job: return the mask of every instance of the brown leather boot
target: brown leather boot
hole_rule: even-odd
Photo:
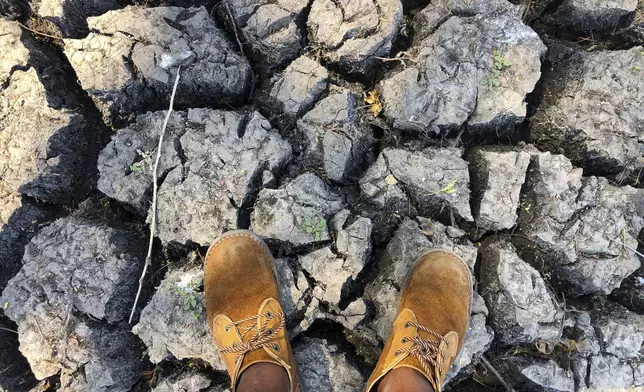
[[[394,323],[391,335],[384,348],[374,371],[367,384],[366,392],[376,391],[374,387],[389,371],[401,367],[407,367],[417,370],[426,377],[436,392],[440,392],[448,370],[460,351],[468,327],[473,293],[471,273],[466,263],[458,256],[450,252],[442,250],[431,250],[419,257],[407,277],[407,281],[402,290],[398,316]]]
[[[271,253],[263,241],[249,231],[238,230],[226,233],[212,243],[206,256],[204,271],[204,280],[207,317],[216,344],[231,378],[232,390],[235,391],[242,372],[254,363],[265,362],[277,364],[286,370],[290,383],[289,391],[300,391],[300,385],[290,344],[285,327],[285,316],[279,301],[279,291]]]

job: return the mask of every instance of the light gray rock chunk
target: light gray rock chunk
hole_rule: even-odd
[[[129,7],[87,19],[91,32],[85,39],[65,40],[65,52],[76,72],[82,87],[87,91],[103,114],[106,124],[114,126],[122,126],[144,111],[166,109],[168,105],[177,70],[181,66],[181,77],[176,96],[176,107],[212,105],[220,106],[241,101],[250,86],[251,70],[247,61],[235,53],[234,47],[217,27],[205,8],[185,8],[168,7],[148,8]]]
[[[635,383],[633,366],[628,362],[620,360],[619,358],[611,355],[598,355],[590,358],[589,363],[589,374],[587,380],[587,387],[589,391],[625,390],[633,390],[632,388],[640,386]]]
[[[310,292],[310,284],[300,269],[295,275],[286,258],[277,258],[274,262],[280,293],[280,301],[288,322],[299,312],[304,310],[307,304],[305,296]]]
[[[45,59],[46,53],[28,43],[28,39],[21,40],[22,31],[17,23],[0,20],[0,52],[4,53],[0,61],[0,134],[0,170],[2,178],[0,182],[0,201],[3,207],[0,213],[0,221],[5,221],[21,205],[20,194],[25,194],[41,201],[57,204],[64,204],[80,200],[86,195],[91,185],[89,179],[95,156],[92,152],[101,129],[91,127],[92,123],[80,109],[68,109],[81,106],[73,92],[73,87],[61,88],[56,71],[52,69],[61,65],[54,59]],[[39,71],[50,71],[44,79]]]
[[[92,391],[128,391],[140,377],[139,366],[142,353],[134,337],[127,332],[101,321],[87,322],[78,313],[97,319],[104,319],[110,322],[124,320],[132,304],[143,260],[140,237],[128,230],[112,228],[103,223],[80,218],[63,218],[44,229],[26,246],[22,270],[9,282],[0,299],[6,315],[17,323],[21,352],[27,359],[36,377],[42,379],[56,374],[62,369],[70,373],[82,368]]]
[[[629,186],[615,187],[603,178],[590,177],[582,179],[582,169],[573,169],[569,160],[562,156],[543,153],[534,156],[526,181],[526,191],[519,217],[519,226],[522,236],[512,238],[523,254],[523,258],[541,271],[555,287],[573,296],[602,292],[607,294],[620,285],[623,279],[639,268],[640,262],[637,257],[629,248],[636,249],[638,245],[637,237],[644,225],[642,216],[644,196],[641,189],[636,189]]]
[[[551,392],[573,392],[575,388],[574,380],[571,374],[567,374],[565,370],[560,367],[552,360],[536,362],[520,370],[520,372],[525,378],[527,382],[544,391]]]
[[[254,55],[260,59],[260,67],[270,68],[279,67],[296,57],[302,48],[303,34],[296,21],[301,18],[308,4],[307,0],[293,0],[272,2],[267,0],[243,0],[229,3],[230,12],[235,20],[235,24],[242,34]],[[229,18],[227,12],[224,16],[224,21]]]
[[[516,223],[518,217],[517,212],[519,205],[521,188],[524,182],[527,169],[531,158],[529,153],[518,150],[491,148],[475,148],[468,156],[473,187],[473,212],[477,227],[482,229],[495,231],[512,228]]]
[[[511,7],[484,7],[471,7],[475,14],[467,12],[462,16],[451,16],[441,23],[445,16],[437,16],[436,27],[431,33],[421,33],[408,52],[408,63],[390,74],[378,85],[384,104],[384,116],[393,122],[394,127],[413,132],[436,131],[458,128],[466,122],[476,130],[489,130],[512,126],[524,120],[526,113],[525,95],[532,91],[540,76],[541,57],[545,54],[546,49],[536,33],[524,24]],[[421,11],[418,25],[422,25],[427,18],[427,14]]]
[[[285,69],[283,73],[275,77],[273,81],[270,96],[278,110],[291,117],[296,117],[310,109],[321,95],[328,88],[328,71],[316,61],[306,56],[301,56],[295,60]]]
[[[634,12],[638,5],[638,1],[634,0],[609,0],[605,1],[583,0],[565,0],[561,5],[557,7],[556,12],[545,20],[551,19],[552,23],[587,33],[600,32],[613,32],[617,29],[621,19]]]
[[[591,313],[591,322],[598,339],[602,352],[627,360],[639,359],[642,354],[642,346],[644,343],[644,316],[631,312],[620,306],[606,300],[602,305],[595,305],[596,310]]]
[[[327,391],[331,392],[350,391],[363,391],[365,380],[357,368],[348,361],[344,353],[337,347],[324,340],[306,338],[301,340],[293,348],[295,360],[301,375],[301,381],[305,390],[310,391]]]
[[[157,216],[158,220],[157,233],[163,242],[173,241],[183,243],[190,241],[206,246],[225,230],[237,228],[237,210],[246,204],[262,185],[262,179],[266,171],[273,172],[280,170],[291,157],[291,147],[271,127],[267,120],[257,112],[243,113],[205,109],[191,109],[187,112],[176,112],[171,118],[162,149],[162,157],[157,175],[165,178],[158,191]],[[146,211],[150,203],[151,177],[157,152],[159,126],[167,112],[155,112],[140,116],[135,124],[118,132],[99,157],[99,189],[109,196],[127,203],[142,213]]]
[[[375,164],[371,167],[360,181],[360,186],[363,196],[377,207],[386,209],[389,204],[399,205],[401,200],[406,200],[405,192],[415,202],[420,214],[437,218],[451,215],[469,222],[473,221],[470,206],[470,197],[468,163],[460,158],[461,150],[454,148],[437,149],[429,148],[419,152],[411,152],[400,149],[386,149],[382,151]]]
[[[365,122],[362,104],[357,96],[347,89],[332,92],[297,122],[298,130],[304,135],[305,152],[302,158],[306,167],[318,169],[322,167],[327,177],[334,181],[340,181],[353,180],[359,169],[366,163],[372,161],[372,149],[374,142],[370,126]]]
[[[331,239],[327,229],[327,221],[345,205],[342,197],[336,194],[315,174],[309,172],[299,176],[283,187],[276,190],[266,189],[260,191],[254,210],[251,216],[251,226],[253,231],[260,235],[290,243],[296,246],[304,245]]]
[[[389,243],[380,261],[378,274],[374,281],[365,288],[365,297],[373,301],[376,306],[376,314],[371,325],[382,341],[386,341],[390,334],[396,314],[390,309],[397,309],[399,297],[399,288],[403,286],[408,272],[418,257],[424,252],[433,248],[440,248],[452,251],[463,258],[472,269],[476,260],[476,249],[463,233],[463,237],[450,237],[451,229],[431,220],[425,220],[420,224],[413,220],[405,219]]]
[[[481,290],[489,308],[491,324],[498,339],[505,344],[511,345],[522,344],[529,344],[539,339],[547,341],[556,341],[560,338],[562,313],[558,310],[552,297],[538,271],[522,260],[516,253],[514,246],[502,239],[488,240],[479,250],[481,254]]]
[[[342,0],[337,2],[330,0],[313,0],[307,23],[312,45],[321,49],[323,58],[338,67],[345,73],[363,76],[373,73],[380,63],[378,57],[389,57],[392,46],[403,23],[403,8],[400,0]]]
[[[200,267],[173,270],[168,273],[157,289],[151,300],[142,311],[139,322],[131,330],[144,342],[148,349],[147,353],[154,364],[173,357],[178,359],[195,358],[202,359],[216,369],[223,370],[225,369],[213,340],[209,326],[206,320],[205,303],[203,291],[203,272]]]
[[[210,377],[200,373],[184,373],[173,379],[165,379],[158,383],[152,390],[152,392],[197,392],[209,387],[211,383]]]
[[[644,108],[637,103],[644,97],[644,79],[641,75],[644,69],[644,58],[641,54],[644,49],[640,46],[629,50],[588,52],[571,49],[559,44],[552,44],[548,57],[552,64],[552,70],[544,85],[544,99],[531,122],[530,130],[532,139],[539,148],[556,153],[563,153],[577,165],[583,167],[592,174],[603,175],[617,175],[625,180],[635,180],[644,164],[642,152],[642,136],[644,132]]]

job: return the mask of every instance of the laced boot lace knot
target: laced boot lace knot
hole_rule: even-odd
[[[394,354],[396,356],[403,354],[408,354],[416,358],[420,363],[424,370],[426,375],[431,376],[435,374],[431,370],[432,367],[438,371],[439,377],[443,378],[442,363],[444,360],[443,354],[439,348],[442,341],[449,347],[449,342],[445,340],[443,336],[432,330],[412,321],[405,322],[405,329],[413,326],[417,328],[415,336],[408,337],[404,337],[401,343],[405,344],[411,342],[412,344],[408,347],[397,350]],[[419,331],[423,331],[438,339],[434,340],[426,339],[420,336]],[[440,380],[435,380],[436,384],[440,385]]]
[[[279,332],[285,329],[285,319],[282,313],[265,312],[226,325],[226,332],[232,328],[236,328],[241,338],[240,341],[228,346],[220,347],[220,353],[237,354],[237,360],[241,359],[246,353],[272,345],[273,351],[280,351],[280,346],[272,342],[277,338]],[[278,325],[271,328],[267,328],[270,320],[279,319]],[[259,327],[257,320],[261,317],[265,318],[263,322]]]

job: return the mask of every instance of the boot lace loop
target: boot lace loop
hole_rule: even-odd
[[[442,366],[443,355],[439,348],[442,341],[449,347],[449,343],[439,334],[432,330],[412,321],[408,321],[405,325],[406,328],[413,326],[417,328],[416,336],[403,338],[403,344],[407,341],[413,342],[411,346],[397,350],[394,355],[408,354],[418,359],[426,374],[432,376],[431,368],[437,369],[440,377],[442,377]],[[431,340],[421,337],[418,331],[424,331],[439,340]],[[441,356],[440,363],[437,356]]]
[[[268,346],[285,327],[284,315],[280,313],[265,312],[231,323],[226,326],[226,330],[232,328],[236,328],[239,333],[241,340],[228,346],[223,346],[218,350],[222,353],[235,353],[240,358],[247,353]],[[277,326],[273,328],[267,328],[270,320],[278,318],[279,322]],[[257,321],[260,317],[264,317],[264,322],[258,326]]]

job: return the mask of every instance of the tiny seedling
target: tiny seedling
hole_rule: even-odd
[[[182,300],[183,304],[183,310],[188,313],[191,314],[194,319],[198,319],[203,314],[204,308],[203,304],[200,298],[199,284],[195,282],[192,282],[185,286],[175,286],[174,290],[179,296]]]
[[[487,79],[488,86],[493,87],[501,87],[501,82],[500,78],[503,71],[512,66],[512,64],[509,60],[505,58],[503,52],[499,49],[495,49],[493,52],[493,67]]]
[[[439,190],[438,194],[452,194],[457,192],[457,190],[455,186],[456,184],[456,178],[452,180],[451,180],[449,184],[443,188]]]
[[[307,217],[304,224],[304,228],[307,233],[314,235],[315,241],[320,241],[322,232],[326,229],[326,221],[324,218],[314,217],[313,218]]]
[[[144,172],[147,167],[152,168],[152,152],[145,152],[138,149],[137,148],[137,152],[142,159],[142,160],[136,162],[130,165],[129,169],[133,172]]]

